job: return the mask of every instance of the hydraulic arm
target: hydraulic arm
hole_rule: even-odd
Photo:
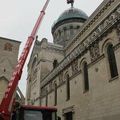
[[[46,1],[45,5],[44,5],[42,10],[34,27],[32,31],[30,36],[29,36],[27,40],[24,48],[20,57],[18,61],[18,63],[15,68],[11,78],[9,82],[8,86],[3,99],[0,106],[0,117],[4,118],[2,119],[5,120],[10,120],[11,112],[11,106],[13,98],[13,96],[16,90],[16,88],[21,77],[22,71],[26,60],[31,47],[37,32],[42,20],[44,15],[45,15],[45,11],[47,7],[50,0],[46,0]]]

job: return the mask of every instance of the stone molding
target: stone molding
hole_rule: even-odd
[[[6,80],[8,82],[10,81],[4,76],[0,76],[0,80]]]
[[[62,114],[64,115],[69,112],[70,112],[74,113],[75,109],[75,108],[74,104],[73,106],[68,107],[62,110]]]
[[[72,75],[76,74],[78,71],[78,59],[77,59],[73,61],[71,65],[72,71]]]
[[[120,5],[118,5],[118,6],[110,15],[106,16],[106,19],[99,24],[100,25],[93,30],[95,31],[91,31],[93,32],[79,44],[78,45],[70,54],[65,57],[65,59],[63,59],[56,69],[52,70],[49,75],[48,75],[42,80],[41,87],[42,87],[47,84],[47,82],[51,80],[52,79],[67,66],[75,59],[76,59],[76,57],[80,56],[87,51],[94,42],[99,40],[98,38],[101,36],[113,26],[114,26],[114,24],[118,22],[120,19]],[[79,39],[79,36],[76,37]]]
[[[90,47],[90,51],[91,61],[95,61],[100,55],[100,51],[98,42],[94,42],[96,43],[94,44]]]
[[[8,38],[2,37],[0,37],[0,39],[6,41],[4,40],[12,42],[17,42],[19,44],[22,42],[20,41]]]
[[[119,42],[120,40],[120,20],[119,23],[117,27],[117,34],[119,38]]]
[[[116,49],[120,48],[120,43],[118,43],[118,44],[114,46],[114,50],[118,50]],[[120,37],[119,36],[119,38],[120,38]]]
[[[58,27],[62,25],[76,22],[80,22],[84,23],[85,21],[85,20],[78,18],[74,19],[76,18],[72,19],[71,19],[63,21],[58,23],[53,27],[51,31],[52,33],[53,34]]]

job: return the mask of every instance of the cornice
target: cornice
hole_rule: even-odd
[[[96,41],[100,39],[97,39],[101,37],[99,36],[101,36],[113,26],[114,26],[114,24],[118,22],[120,19],[120,5],[118,5],[118,7],[108,16],[99,24],[100,25],[96,27],[89,36],[84,39],[81,43],[77,45],[77,47],[73,49],[71,53],[66,56],[65,59],[63,59],[56,69],[52,70],[42,81],[41,83],[41,87],[47,84],[47,82],[48,82],[52,79],[67,66],[75,59],[76,59],[76,57],[84,55],[82,54],[86,52],[84,51],[87,51],[92,44]]]
[[[53,26],[55,27],[52,27],[51,33],[53,34],[57,28],[65,24],[74,23],[74,22],[78,22],[81,23],[79,22],[84,23],[86,20],[78,18],[73,18],[75,19],[70,19],[62,21],[61,21],[58,23]]]
[[[8,38],[2,37],[0,37],[0,39],[5,40],[12,42],[16,42],[20,44],[22,42],[20,41]]]

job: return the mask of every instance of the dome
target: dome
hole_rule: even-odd
[[[61,14],[57,20],[53,25],[51,30],[53,37],[53,42],[56,44],[63,45],[61,46],[66,46],[68,42],[69,41],[73,38],[75,34],[77,34],[82,25],[83,25],[88,18],[88,17],[82,10],[75,8],[72,7],[66,10]]]
[[[87,13],[85,13],[81,10],[76,8],[71,8],[67,10],[66,10],[61,14],[57,20],[54,25],[60,22],[70,19],[75,19],[76,18],[85,20],[89,17],[85,14]]]

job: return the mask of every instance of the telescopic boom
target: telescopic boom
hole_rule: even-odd
[[[14,92],[15,94],[16,88],[18,85],[19,80],[20,80],[23,68],[29,52],[34,40],[39,27],[42,21],[44,14],[45,16],[45,11],[47,7],[50,0],[46,0],[46,1],[45,5],[44,5],[42,10],[34,27],[32,31],[30,36],[29,36],[27,40],[24,48],[20,57],[18,61],[18,63],[15,68],[11,78],[9,82],[8,86],[3,99],[0,106],[0,116],[4,117],[3,118],[3,120],[10,120],[11,107],[10,107],[12,103]]]

